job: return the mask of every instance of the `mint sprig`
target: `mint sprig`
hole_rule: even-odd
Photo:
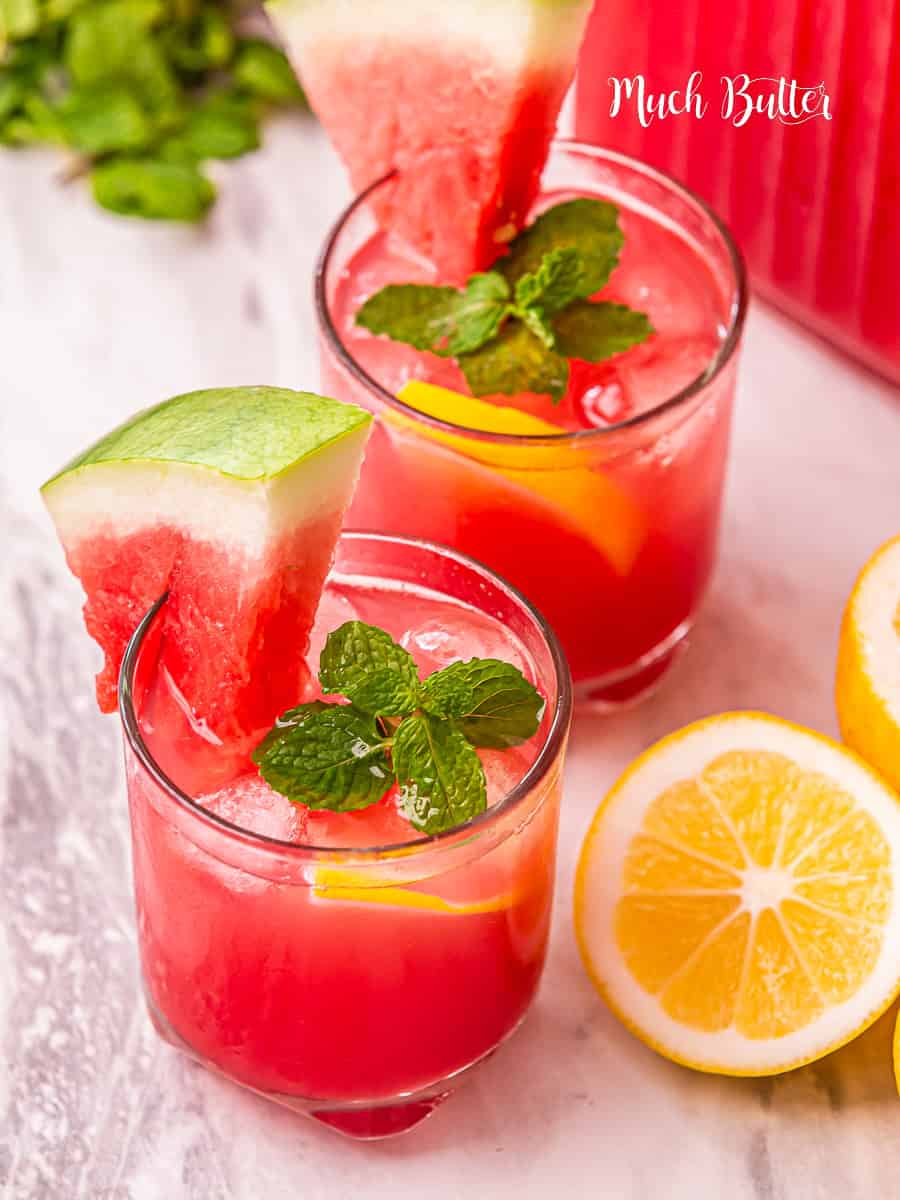
[[[95,200],[109,211],[152,219],[200,221],[215,200],[215,187],[204,171],[207,160],[237,157],[259,146],[261,120],[277,107],[304,106],[303,93],[284,54],[272,44],[242,34],[240,8],[218,0],[0,0],[0,146],[57,145],[72,153],[62,175],[68,180],[88,174]]]
[[[330,633],[321,654],[319,678],[323,693],[343,695],[350,703],[311,702],[286,711],[252,754],[253,760],[269,785],[295,803],[344,813],[375,804],[396,781],[401,790],[401,805],[408,820],[418,830],[432,835],[451,829],[486,809],[487,782],[476,747],[502,749],[521,744],[537,732],[545,701],[517,668],[501,660],[477,659],[456,662],[421,681],[412,656],[382,629],[354,620]]]
[[[436,354],[456,358],[473,395],[542,393],[559,402],[567,390],[570,358],[599,362],[643,341],[654,332],[647,315],[618,304],[588,299],[603,288],[616,264],[623,242],[616,205],[580,197],[549,208],[515,238],[493,270],[471,276],[463,289],[413,284],[391,284],[369,297],[356,314],[356,322],[370,331]]]

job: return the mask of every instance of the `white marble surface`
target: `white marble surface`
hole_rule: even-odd
[[[259,382],[311,386],[318,378],[309,280],[316,247],[345,194],[342,178],[315,126],[294,122],[274,129],[263,152],[223,171],[223,197],[208,228],[195,231],[132,224],[95,211],[81,187],[58,188],[52,160],[0,154],[0,1041],[0,1192],[5,1200],[172,1200],[330,1200],[588,1195],[598,1200],[817,1200],[869,1200],[900,1195],[899,1110],[889,1063],[889,1021],[883,1020],[857,1044],[812,1067],[772,1081],[728,1081],[694,1075],[659,1059],[622,1030],[594,995],[579,965],[570,923],[573,866],[579,842],[602,791],[640,748],[683,722],[720,709],[761,706],[834,733],[831,684],[839,612],[858,566],[877,544],[900,529],[900,396],[763,310],[753,311],[747,333],[720,566],[690,651],[660,694],[638,710],[614,719],[580,719],[574,731],[562,832],[556,921],[548,969],[536,1008],[522,1031],[459,1095],[409,1138],[382,1145],[351,1144],[212,1077],[154,1039],[139,1000],[130,897],[126,813],[116,724],[92,706],[93,650],[80,628],[78,596],[37,502],[36,487],[65,457],[137,407],[195,386]]]

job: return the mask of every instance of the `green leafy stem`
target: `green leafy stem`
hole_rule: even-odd
[[[640,343],[654,332],[647,315],[620,304],[589,299],[604,287],[618,261],[623,241],[616,205],[589,198],[578,198],[549,208],[513,240],[507,253],[491,271],[471,275],[464,288],[415,284],[389,284],[367,299],[356,314],[356,322],[370,331],[436,354],[456,359],[474,395],[545,393],[558,403],[567,390],[570,358],[596,363]]]
[[[215,187],[201,167],[205,160],[236,157],[258,147],[260,120],[271,107],[305,104],[301,87],[282,52],[264,40],[240,36],[233,27],[235,12],[226,4],[184,0],[0,0],[0,142],[12,147],[47,143],[67,148],[76,154],[68,175],[89,174],[96,202],[115,212],[149,218],[197,221],[215,200]]]
[[[348,813],[376,803],[395,782],[405,815],[417,830],[433,835],[458,826],[486,809],[487,791],[484,769],[475,748],[507,749],[535,735],[545,706],[542,696],[514,665],[491,658],[456,662],[421,681],[413,657],[380,628],[352,620],[329,634],[321,655],[319,679],[323,693],[344,696],[349,704],[314,701],[286,711],[252,755],[261,775],[278,792],[307,807]]]

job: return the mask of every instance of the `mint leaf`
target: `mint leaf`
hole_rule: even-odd
[[[585,268],[584,261],[579,250],[573,247],[565,247],[552,251],[544,256],[537,272],[523,274],[515,284],[515,304],[521,308],[539,307],[543,315],[550,316],[564,308],[579,295],[584,282]]]
[[[355,322],[374,334],[385,335],[419,349],[440,353],[440,348],[453,328],[453,313],[460,294],[455,288],[413,284],[392,284],[384,287],[367,299],[356,314]]]
[[[233,76],[236,84],[258,98],[276,104],[305,104],[305,96],[294,72],[284,54],[270,43],[256,39],[243,39],[240,44],[233,68]]]
[[[544,700],[534,686],[511,664],[500,660],[486,659],[474,659],[454,663],[428,677],[423,685],[423,705],[428,711],[454,720],[469,742],[478,747],[501,749],[520,744],[534,735],[538,728],[544,707]]]
[[[383,630],[359,621],[349,621],[328,635],[320,657],[319,680],[325,694],[342,694],[361,710],[376,716],[402,716],[413,711],[418,703],[418,673],[412,656]]]
[[[134,67],[139,48],[149,40],[148,30],[162,16],[162,6],[153,0],[110,0],[110,3],[85,5],[73,14],[67,31],[64,49],[64,63],[73,81],[77,84],[87,87],[116,80],[127,81]]]
[[[624,239],[618,224],[618,208],[611,203],[589,198],[577,198],[554,206],[540,215],[510,243],[508,254],[497,262],[496,267],[513,286],[525,275],[539,272],[545,256],[563,248],[575,248],[581,255],[584,273],[573,298],[588,298],[604,286],[617,262]]]
[[[568,385],[569,367],[566,358],[548,347],[536,337],[519,320],[509,320],[495,338],[474,352],[461,356],[458,361],[472,394],[476,396],[530,392],[549,395],[556,402],[562,399]]]
[[[41,21],[39,4],[34,0],[0,0],[0,47],[8,40],[21,40],[33,34],[39,29]]]
[[[151,219],[166,219],[192,222],[202,219],[215,197],[215,190],[211,182],[191,165],[148,159],[132,159],[121,157],[95,167],[91,176],[94,197],[101,206],[117,213]]]
[[[509,287],[503,276],[495,272],[473,274],[470,278],[453,311],[454,329],[448,336],[447,352],[454,356],[468,353],[477,349],[495,336],[508,310]]]
[[[302,704],[286,711],[279,716],[269,732],[256,747],[251,755],[252,761],[257,762],[268,750],[282,739],[288,729],[301,725],[313,714],[328,709],[331,705],[319,700]]]
[[[654,331],[647,315],[622,305],[604,301],[579,301],[571,305],[553,319],[557,352],[568,358],[576,358],[591,362],[599,362],[646,340]]]
[[[415,828],[432,835],[454,828],[485,810],[488,800],[483,766],[475,750],[460,730],[449,723],[427,713],[422,713],[404,720],[395,733],[392,752],[394,769],[401,788],[401,801],[405,814]]]
[[[503,277],[495,272],[472,275],[463,292],[455,288],[413,284],[387,285],[367,300],[356,314],[356,323],[376,334],[382,334],[420,349],[443,355],[460,355],[476,349],[495,336],[508,310],[509,288]]]
[[[102,154],[118,150],[132,151],[146,147],[153,135],[153,127],[139,102],[127,88],[119,86],[73,90],[60,107],[59,114],[69,142],[75,148],[87,154]]]
[[[193,73],[224,68],[230,62],[235,46],[235,38],[226,16],[218,7],[207,5],[191,16],[185,23],[173,25],[167,32],[165,43],[169,58],[176,67],[185,72]]]
[[[255,114],[245,101],[221,95],[213,95],[190,113],[183,131],[177,141],[190,151],[196,159],[237,157],[257,148],[260,144],[258,122]]]
[[[552,351],[556,346],[556,333],[540,308],[523,308],[519,314],[523,323],[530,333],[539,340],[546,349]]]
[[[275,729],[253,753],[253,759],[268,784],[292,801],[301,803],[310,808],[344,812],[360,809],[378,801],[392,783],[393,773],[384,740],[378,732],[374,718],[350,706],[333,704],[303,706],[293,711],[294,719],[285,729]]]

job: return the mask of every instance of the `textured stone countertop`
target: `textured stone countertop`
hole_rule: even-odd
[[[573,866],[581,836],[604,789],[639,749],[680,724],[718,710],[759,706],[833,733],[832,672],[840,610],[860,563],[900,525],[900,396],[761,307],[753,311],[747,331],[720,563],[690,650],[657,697],[624,716],[575,722],[564,808],[555,927],[548,967],[536,1006],[520,1034],[416,1134],[387,1144],[353,1144],[255,1098],[179,1057],[152,1034],[139,994],[130,890],[126,808],[116,721],[98,715],[91,696],[95,653],[80,627],[79,597],[37,501],[36,487],[67,455],[135,409],[181,390],[228,383],[315,385],[317,374],[310,282],[315,250],[345,195],[343,179],[316,127],[301,122],[273,128],[265,150],[222,172],[223,196],[208,227],[198,231],[134,224],[100,214],[79,185],[55,185],[56,160],[0,154],[0,977],[0,1194],[4,1200],[297,1200],[589,1196],[597,1200],[817,1200],[881,1200],[900,1195],[900,1110],[891,1075],[888,1018],[853,1045],[813,1067],[770,1081],[725,1080],[693,1074],[660,1059],[625,1032],[595,996],[580,967],[570,923]]]

